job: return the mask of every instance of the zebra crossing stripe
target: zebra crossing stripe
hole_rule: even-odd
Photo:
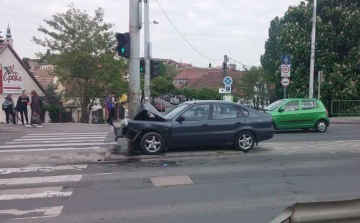
[[[75,137],[59,138],[22,138],[13,140],[14,142],[23,141],[50,141],[67,140],[77,140],[94,139],[104,139],[107,137],[99,136],[93,136],[89,137]]]
[[[13,219],[15,220],[26,219],[41,218],[52,217],[56,217],[60,215],[63,208],[63,206],[55,206],[53,207],[45,207],[36,209],[28,210],[11,209],[5,210],[0,210],[0,214],[4,214],[9,215],[19,216],[28,214],[41,213],[44,215],[36,217],[18,218]]]
[[[74,147],[79,146],[96,146],[113,145],[117,143],[115,142],[96,142],[94,143],[66,143],[60,144],[62,143],[48,144],[38,144],[20,145],[8,145],[0,146],[0,149],[17,148],[29,148],[48,147],[63,147],[70,146]]]
[[[95,150],[102,149],[102,147],[85,147],[81,148],[75,147],[58,147],[60,148],[55,148],[37,149],[16,149],[4,150],[0,150],[0,153],[11,153],[28,152],[43,152],[60,151],[68,151],[72,150],[76,151],[85,150]]]
[[[53,166],[45,166],[33,167],[13,168],[0,168],[0,175],[4,175],[8,174],[19,173],[40,172],[50,172],[68,170],[81,170],[86,169],[88,165],[86,164],[82,165],[73,165]]]
[[[44,187],[42,188],[37,188],[21,189],[1,190],[0,191],[0,201],[18,200],[25,199],[43,198],[60,197],[68,197],[72,195],[73,191],[62,191],[63,187]]]
[[[95,137],[101,137],[105,138],[107,135],[107,134],[105,135],[93,134],[90,134],[86,135],[58,135],[38,136],[27,136],[29,135],[25,136],[19,138],[24,139],[37,139],[54,138],[65,138],[66,136],[66,139],[72,137],[90,138]]]
[[[61,175],[59,176],[54,176],[40,177],[20,178],[16,178],[0,179],[0,185],[20,185],[33,184],[50,183],[69,182],[73,182],[80,181],[82,177],[82,175]]]
[[[67,143],[74,143],[91,142],[104,142],[104,139],[99,139],[97,140],[66,140]],[[65,141],[63,140],[59,141],[37,141],[34,143],[42,143],[40,144],[49,143],[62,143]],[[8,142],[5,144],[20,144],[29,143],[33,143],[33,140],[32,142],[22,141],[15,141],[13,142]]]
[[[54,135],[89,135],[87,134],[91,135],[98,134],[103,134],[107,135],[109,133],[107,132],[90,132],[86,133],[82,132],[78,133],[75,132],[71,133],[64,133],[61,132],[57,133],[47,133],[37,134],[39,133],[35,134],[26,134],[29,136],[39,136]]]

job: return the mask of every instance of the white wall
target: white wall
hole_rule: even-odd
[[[28,93],[29,99],[30,97],[30,93],[33,89],[34,90],[40,95],[38,96],[45,96],[45,94],[44,93],[36,83],[30,76],[8,47],[6,47],[0,55],[0,64],[4,67],[10,66],[14,65],[14,70],[23,75],[24,83],[24,88]],[[5,118],[5,113],[1,109],[0,114],[0,123],[6,121]],[[0,104],[1,106],[4,100],[4,98],[8,95],[6,94],[1,94],[0,92]],[[15,102],[15,106],[18,98],[21,94],[13,94],[13,98]],[[28,106],[29,118],[30,120],[30,106]]]

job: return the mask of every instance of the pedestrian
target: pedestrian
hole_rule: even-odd
[[[25,118],[27,126],[29,126],[28,116],[28,112],[27,107],[30,103],[30,99],[29,98],[26,94],[26,92],[25,90],[22,91],[22,95],[18,98],[16,107],[18,112],[20,112],[21,116],[21,120],[24,126],[25,122],[24,120],[24,116],[25,114]]]
[[[108,112],[108,118],[106,122],[110,125],[114,126],[113,125],[113,120],[115,117],[115,107],[114,107],[116,102],[115,98],[115,94],[113,91],[106,99],[106,105]]]
[[[31,125],[37,124],[36,128],[37,127],[42,127],[41,119],[40,114],[41,116],[41,112],[42,102],[38,95],[36,91],[33,90],[31,93]]]
[[[16,125],[14,109],[14,103],[11,94],[8,94],[4,101],[2,105],[2,109],[5,113],[6,117],[6,121],[7,125],[10,125],[10,114],[12,117],[12,121],[14,125]]]

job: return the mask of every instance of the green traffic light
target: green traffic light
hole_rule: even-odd
[[[122,46],[120,50],[121,55],[122,54],[125,54],[126,52],[126,51],[125,47]]]
[[[141,72],[143,72],[143,68],[141,66],[140,71]]]

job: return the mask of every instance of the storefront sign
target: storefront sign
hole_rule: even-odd
[[[19,73],[16,70],[15,71],[13,66],[9,66],[7,67],[3,67],[2,83],[3,93],[8,93],[6,94],[15,93],[21,93],[23,90],[23,75]]]

